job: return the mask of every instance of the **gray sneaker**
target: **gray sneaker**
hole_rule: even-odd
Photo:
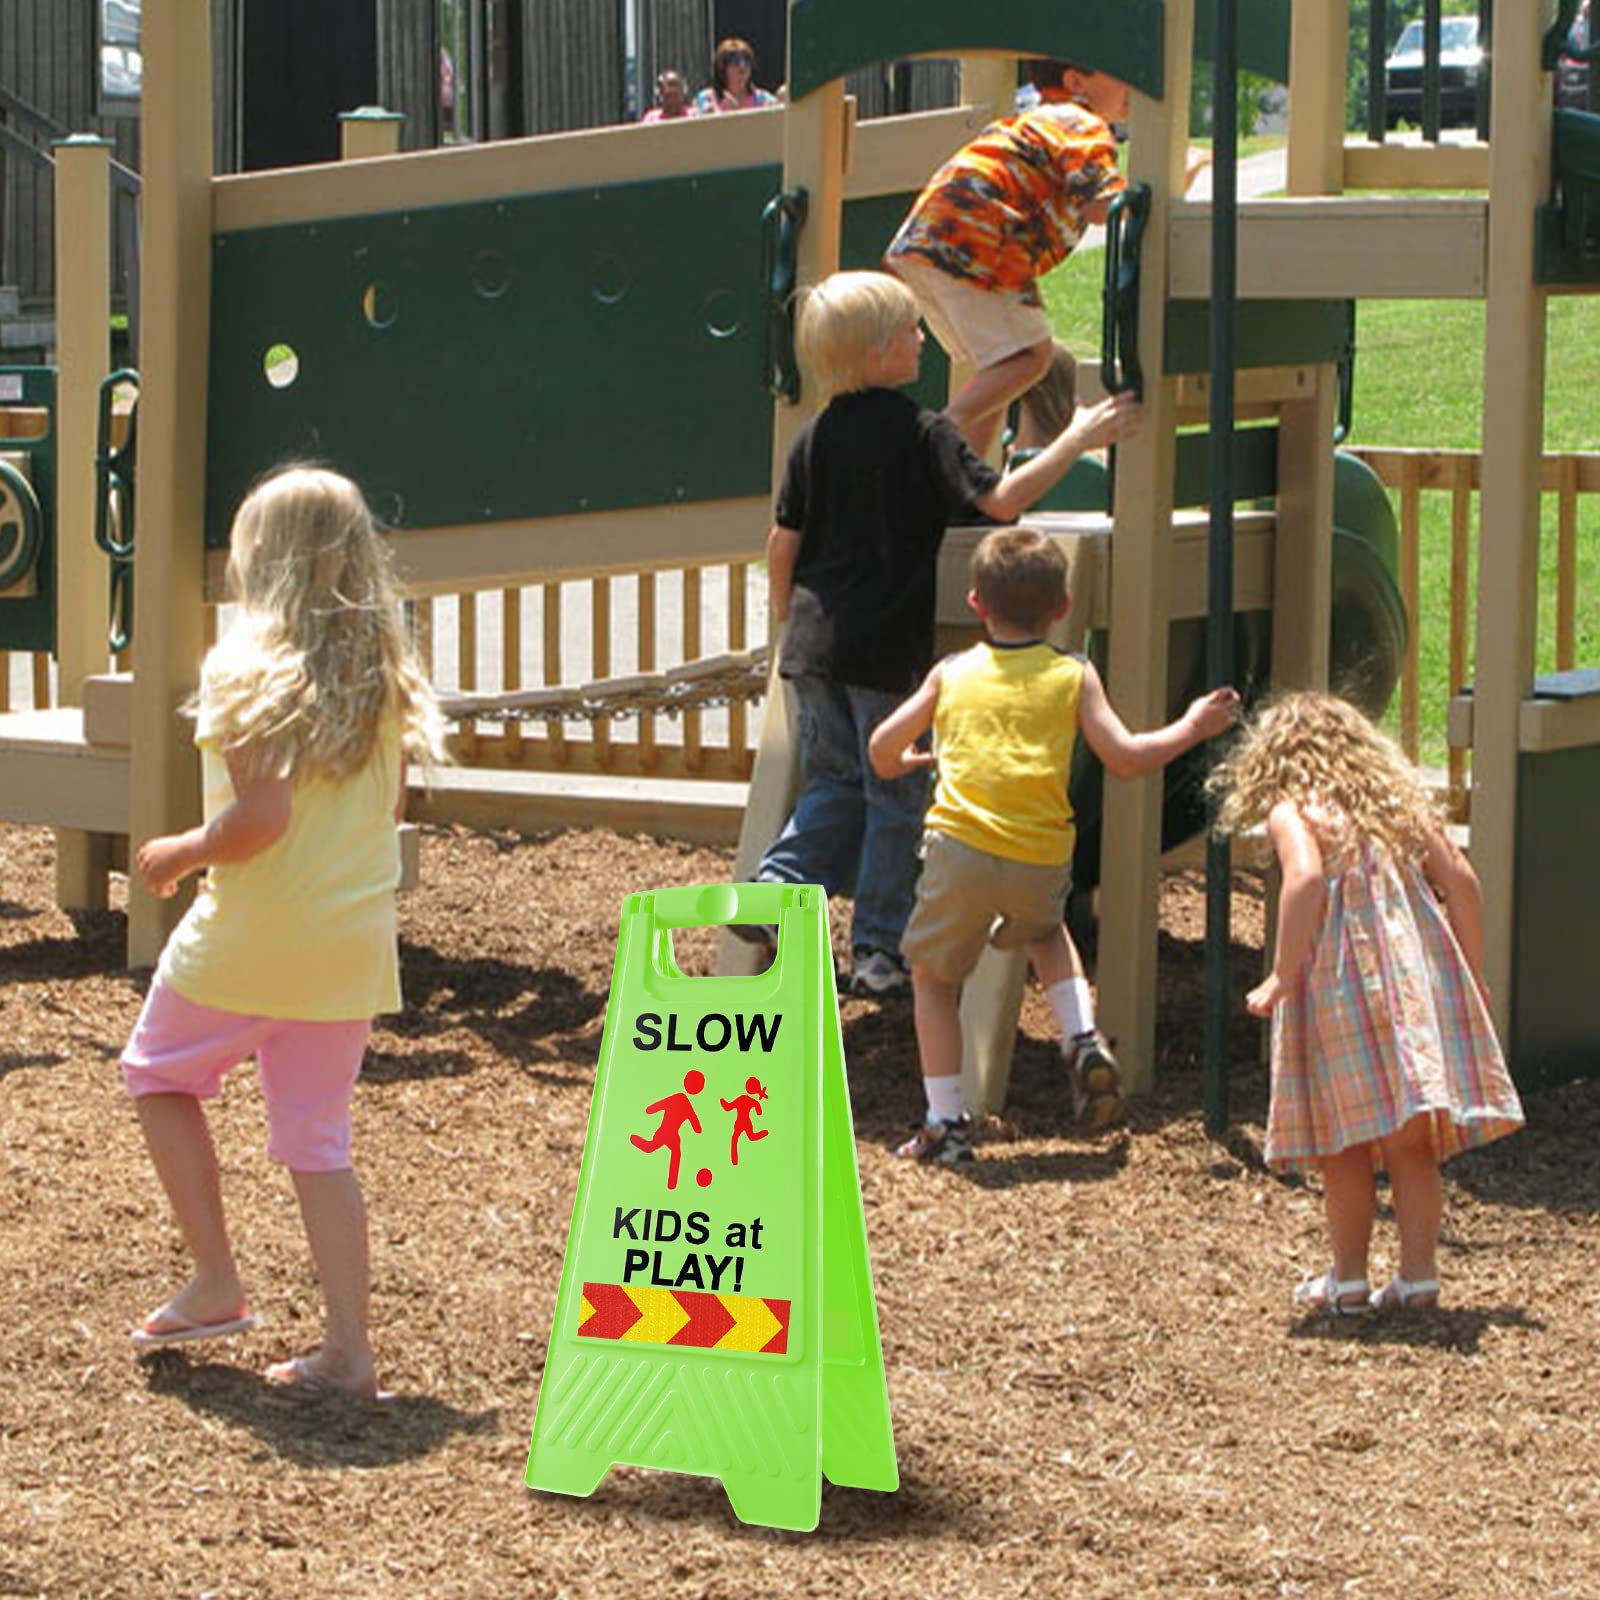
[[[879,948],[858,948],[854,953],[850,989],[853,994],[881,998],[908,993],[910,986],[909,973],[900,958]]]
[[[1125,1113],[1117,1064],[1107,1041],[1098,1030],[1091,1030],[1074,1037],[1065,1053],[1065,1058],[1075,1120],[1090,1130],[1102,1129],[1120,1121]]]
[[[975,1126],[971,1117],[964,1114],[954,1120],[920,1124],[909,1138],[894,1150],[895,1157],[943,1165],[955,1165],[973,1160],[972,1144]]]

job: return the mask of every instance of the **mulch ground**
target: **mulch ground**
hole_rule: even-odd
[[[264,1364],[315,1342],[319,1304],[288,1182],[266,1159],[254,1076],[237,1073],[213,1119],[238,1249],[267,1325],[252,1338],[135,1360],[127,1329],[186,1275],[182,1257],[115,1071],[142,989],[121,967],[122,915],[72,920],[51,908],[51,841],[42,830],[0,831],[0,1132],[5,1335],[0,1365],[0,1595],[95,1596],[985,1596],[1586,1596],[1600,1594],[1600,1162],[1600,1087],[1579,1083],[1532,1098],[1528,1130],[1447,1168],[1446,1309],[1378,1322],[1300,1320],[1289,1309],[1291,1283],[1326,1260],[1317,1190],[1260,1169],[1266,1078],[1236,996],[1235,1134],[1219,1145],[1201,1130],[1201,889],[1185,876],[1164,891],[1159,1088],[1116,1134],[1088,1139],[1069,1126],[1045,1009],[1030,993],[1008,1109],[968,1170],[913,1170],[887,1153],[920,1109],[908,1005],[845,1000],[841,1011],[902,1485],[893,1497],[827,1487],[814,1536],[741,1527],[715,1481],[618,1468],[589,1501],[530,1493],[521,1482],[590,1101],[620,906],[630,890],[725,879],[730,859],[717,851],[581,831],[532,840],[432,830],[423,838],[423,887],[402,900],[406,1013],[379,1031],[357,1104],[357,1157],[372,1213],[375,1324],[388,1406],[287,1398],[261,1384]],[[1240,880],[1238,988],[1259,965],[1260,888]],[[1393,1259],[1385,1206],[1375,1270]]]

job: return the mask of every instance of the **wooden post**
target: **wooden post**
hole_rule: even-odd
[[[1336,368],[1326,363],[1317,368],[1314,387],[1305,399],[1285,403],[1280,415],[1278,517],[1274,546],[1273,677],[1279,685],[1323,689],[1328,683],[1332,593],[1332,514],[1334,483],[1333,435],[1337,395]],[[1335,195],[1343,190],[1344,89],[1348,31],[1348,0],[1294,0],[1289,104],[1288,193],[1297,196]]]
[[[57,265],[57,401],[56,612],[57,704],[81,707],[85,679],[108,668],[108,567],[94,540],[99,388],[109,369],[110,261],[110,140],[81,135],[56,142],[55,228]],[[104,910],[107,904],[111,838],[59,827],[56,831],[56,904],[67,910]]]
[[[1502,7],[1496,13],[1490,160],[1490,236],[1485,331],[1485,378],[1473,731],[1471,853],[1483,886],[1485,901],[1485,972],[1497,1025],[1504,1039],[1510,1026],[1520,705],[1530,691],[1534,670],[1546,336],[1546,296],[1533,277],[1534,208],[1549,189],[1551,163],[1549,84],[1540,64],[1544,7]]]
[[[135,611],[136,669],[133,697],[130,808],[130,844],[192,824],[200,815],[199,769],[192,743],[176,713],[196,684],[203,647],[203,534],[211,236],[212,74],[209,7],[189,0],[148,0],[143,9],[144,79],[142,102],[143,194],[141,336],[143,373],[137,490],[138,574]],[[153,963],[183,904],[181,897],[158,901],[144,892],[135,875],[130,881],[129,962],[135,966]]]
[[[842,80],[835,80],[788,107],[784,116],[784,189],[804,188],[808,195],[807,218],[800,234],[796,285],[813,285],[838,268],[847,155],[852,139],[854,101],[845,97]],[[742,821],[733,877],[744,882],[754,878],[762,852],[781,830],[797,792],[799,776],[798,745],[788,690],[776,671],[777,623],[769,616],[769,631],[774,653],[760,735]],[[796,434],[817,408],[813,396],[803,387],[797,404],[777,404],[774,414],[773,470],[775,491]],[[755,948],[724,933],[719,944],[718,972],[747,973],[755,969]]]
[[[350,112],[340,113],[340,160],[362,159],[395,155],[399,152],[401,131],[405,119],[403,114],[374,106],[365,106]]]
[[[1170,590],[1177,383],[1163,374],[1170,198],[1184,187],[1194,12],[1192,0],[1169,0],[1165,14],[1166,93],[1158,102],[1135,92],[1132,98],[1129,180],[1151,184],[1153,201],[1143,236],[1138,338],[1145,383],[1143,426],[1136,437],[1119,447],[1111,563],[1109,696],[1129,728],[1146,729],[1165,722]],[[1146,1091],[1153,1082],[1160,825],[1164,786],[1160,773],[1129,782],[1107,778],[1102,854],[1099,955],[1096,972],[1101,1026],[1116,1038],[1126,1088]]]

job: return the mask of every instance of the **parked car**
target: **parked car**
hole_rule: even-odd
[[[1479,74],[1488,70],[1478,35],[1477,16],[1450,16],[1442,18],[1440,42],[1440,120],[1444,125],[1471,124],[1476,117]],[[1417,18],[1406,25],[1385,65],[1387,121],[1391,128],[1403,119],[1417,125],[1422,119],[1424,60],[1424,23]]]
[[[1590,43],[1590,0],[1585,0],[1569,32],[1564,50],[1556,69],[1556,98],[1560,106],[1577,109],[1588,109],[1590,63],[1577,57],[1577,53],[1587,49]]]

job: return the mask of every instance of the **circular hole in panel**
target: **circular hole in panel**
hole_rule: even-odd
[[[370,326],[376,329],[386,328],[394,323],[398,314],[398,297],[389,285],[381,281],[374,281],[363,290],[361,302],[363,315]]]
[[[740,309],[738,296],[732,290],[722,289],[713,292],[707,299],[704,306],[704,317],[707,330],[713,338],[722,339],[734,336],[740,329]]]
[[[617,303],[627,294],[631,281],[626,268],[621,260],[613,256],[599,256],[594,260],[592,293],[598,302],[609,305]]]
[[[510,281],[510,268],[506,259],[499,251],[487,250],[478,254],[473,271],[474,287],[479,295],[487,299],[497,299],[507,291]]]
[[[263,360],[264,373],[267,381],[273,388],[282,390],[292,385],[298,379],[300,366],[298,356],[293,347],[285,343],[276,343],[266,350]]]

